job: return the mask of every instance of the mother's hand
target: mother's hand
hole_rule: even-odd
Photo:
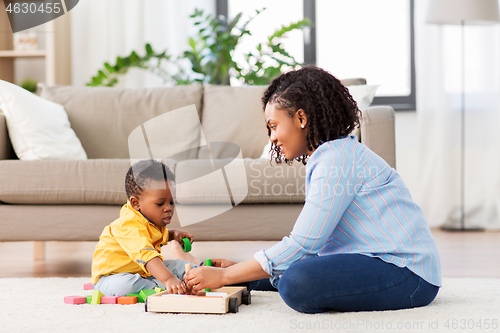
[[[188,271],[184,276],[183,279],[188,289],[192,294],[196,294],[198,291],[206,289],[215,289],[220,288],[224,286],[224,279],[225,269],[216,267],[198,267]]]

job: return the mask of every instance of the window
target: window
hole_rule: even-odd
[[[244,14],[240,20],[240,26],[249,19],[253,17],[247,28],[252,34],[243,36],[238,44],[233,58],[242,68],[246,68],[246,58],[242,55],[250,52],[257,51],[256,46],[261,42],[264,46],[268,41],[268,37],[278,30],[284,25],[289,25],[294,22],[300,21],[304,18],[303,7],[303,0],[254,0],[250,2],[238,0],[230,0],[228,4],[228,14],[231,20],[240,13]],[[294,57],[296,61],[300,63],[304,62],[304,33],[300,30],[296,30],[288,33],[286,38],[281,41],[284,47],[290,55]],[[277,64],[275,59],[264,59],[264,66]],[[261,10],[266,9],[257,16],[256,10]]]
[[[269,32],[281,25],[307,17],[314,22],[314,26],[303,34],[291,37],[283,44],[298,61],[303,61],[308,64],[315,64],[330,71],[339,78],[361,77],[367,79],[367,84],[381,84],[372,105],[391,105],[397,110],[416,110],[413,13],[414,0],[284,0],[244,2],[240,0],[217,0],[217,14],[228,15],[233,18],[239,11],[249,15],[256,9],[267,7],[266,13],[260,14],[269,16],[250,27],[255,39],[268,37],[260,34],[258,27],[265,27],[261,31]],[[256,45],[255,40],[247,45]]]

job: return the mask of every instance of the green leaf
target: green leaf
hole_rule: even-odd
[[[291,24],[287,26],[283,26],[279,29],[277,29],[269,38],[270,43],[274,38],[279,38],[281,37],[288,32],[295,30],[304,28],[306,26],[311,26],[312,22],[308,19],[307,18]]]
[[[129,57],[130,64],[131,63],[137,63],[139,61],[139,57],[135,51],[132,51],[132,52]]]
[[[203,15],[203,10],[198,10],[200,9],[195,8],[195,13],[189,16],[192,18],[198,17]]]
[[[117,57],[117,65],[118,69],[116,70],[121,70],[119,69],[123,68],[124,64],[123,62],[123,58],[119,57]]]
[[[194,50],[196,50],[196,43],[193,38],[189,38],[189,43],[190,47]]]
[[[107,62],[105,63],[104,64],[105,68],[107,69],[109,73],[114,73],[116,71],[114,67],[112,66]]]
[[[154,53],[154,52],[150,44],[148,42],[145,47],[146,49],[146,53],[149,55],[153,55]]]
[[[130,56],[128,57],[126,57],[122,59],[123,63],[123,66],[126,71],[127,67],[130,67],[131,62],[130,61]]]
[[[101,79],[106,79],[107,77],[105,73],[101,70],[99,70],[98,73],[100,79],[103,80]]]
[[[241,18],[243,13],[238,13],[240,14],[236,15],[232,22],[229,24],[228,31],[230,31],[234,28]]]

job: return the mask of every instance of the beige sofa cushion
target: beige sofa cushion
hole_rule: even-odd
[[[102,158],[129,158],[128,139],[131,132],[145,122],[167,112],[195,104],[198,114],[201,110],[202,85],[191,85],[172,87],[144,89],[130,89],[99,87],[47,86],[42,85],[41,97],[57,103],[63,105],[68,114],[69,119],[73,129],[80,140],[87,154],[89,159]],[[182,141],[194,140],[196,147],[200,136],[199,131],[195,133],[183,130],[177,134],[188,138]],[[197,150],[187,151],[187,156],[177,156],[178,160],[196,158]],[[155,156],[155,158],[165,158],[169,156]]]
[[[4,160],[0,162],[0,202],[11,204],[89,204],[112,205],[123,205],[127,200],[124,187],[125,176],[130,164],[129,159],[93,159],[95,160],[67,161],[56,160],[34,161]],[[163,161],[173,172],[176,162],[172,160]]]
[[[255,86],[235,87],[225,86],[205,85],[204,90],[202,120],[202,126],[205,136],[206,142],[228,142],[236,144],[241,148],[243,158],[259,158],[268,140],[267,132],[261,98],[267,86]],[[225,158],[235,158],[230,149],[224,149],[224,146],[219,145],[211,147],[212,159]],[[210,159],[209,150],[207,146],[201,146],[199,153],[198,158],[203,159]]]
[[[363,117],[360,130],[361,142],[370,148],[374,152],[385,160],[392,168],[396,168],[395,126],[395,112],[393,108],[389,106],[374,106],[363,111]]]
[[[305,166],[295,161],[291,166],[286,164],[276,165],[271,165],[268,159],[243,159],[244,167],[246,174],[246,182],[248,193],[241,203],[304,203],[305,197]],[[195,204],[231,204],[228,193],[226,183],[221,181],[221,177],[206,177],[203,183],[198,182],[194,183],[188,181],[213,173],[228,165],[234,159],[221,159],[213,161],[213,170],[211,160],[191,160],[178,162],[176,168],[177,192],[177,202],[188,205]],[[227,176],[234,203],[240,201],[234,197],[234,193],[241,193],[241,189],[236,190],[233,186],[238,185],[231,181]]]

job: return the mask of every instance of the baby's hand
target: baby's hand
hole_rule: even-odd
[[[226,268],[236,264],[237,263],[226,259],[211,259],[212,263],[212,266],[217,267]]]
[[[188,238],[192,244],[194,240],[194,238],[190,233],[180,230],[171,230],[169,231],[172,235],[173,236],[171,240],[175,240],[180,244],[184,243],[183,242],[182,239],[184,238]]]
[[[165,284],[166,290],[168,293],[173,294],[186,294],[187,292],[185,284],[180,280],[176,277],[171,277],[173,278],[168,279]]]

